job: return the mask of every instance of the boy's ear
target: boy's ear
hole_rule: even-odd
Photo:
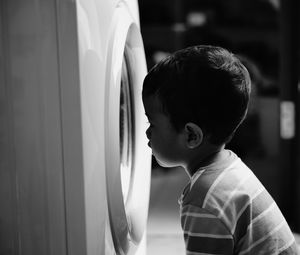
[[[201,128],[197,125],[193,123],[189,122],[190,123],[186,123],[184,128],[186,141],[186,144],[188,148],[193,149],[197,147],[202,143],[203,139],[203,133]]]

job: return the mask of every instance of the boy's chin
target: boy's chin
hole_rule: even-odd
[[[171,164],[168,162],[167,162],[160,160],[156,157],[155,158],[157,162],[161,167],[168,168],[175,167],[175,166]]]

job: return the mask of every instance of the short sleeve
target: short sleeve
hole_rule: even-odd
[[[231,233],[220,219],[216,216],[204,209],[196,206],[191,205],[187,205],[182,208],[181,215],[181,223],[184,234],[184,239],[185,241],[187,254],[193,255],[200,254],[233,254],[234,246],[234,239]]]

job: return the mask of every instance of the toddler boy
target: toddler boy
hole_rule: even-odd
[[[165,167],[183,167],[191,179],[179,199],[181,219],[187,254],[284,254],[298,254],[294,237],[288,225],[278,207],[264,187],[251,171],[234,152],[225,149],[225,145],[229,142],[238,127],[244,119],[247,113],[251,83],[247,69],[242,64],[233,54],[220,47],[199,45],[187,48],[176,52],[163,60],[151,69],[144,81],[143,90],[143,102],[150,125],[146,133],[149,140],[149,144],[158,163]]]

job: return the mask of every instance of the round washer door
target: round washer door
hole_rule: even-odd
[[[139,29],[137,25],[127,11],[126,6],[121,4],[117,8],[113,18],[113,31],[109,43],[109,47],[107,68],[105,104],[106,109],[105,122],[105,149],[107,194],[109,219],[113,241],[117,254],[134,254],[142,238],[145,231],[148,213],[149,196],[150,186],[151,152],[147,145],[147,139],[145,133],[147,126],[147,121],[144,112],[141,95],[143,79],[146,73],[146,65],[143,44]]]

